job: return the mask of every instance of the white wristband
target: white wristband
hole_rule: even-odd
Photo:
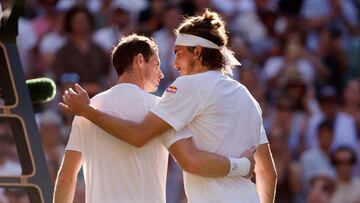
[[[229,157],[230,165],[230,170],[228,175],[226,176],[245,176],[249,174],[250,168],[250,161],[249,159],[245,157],[237,158],[233,158]]]

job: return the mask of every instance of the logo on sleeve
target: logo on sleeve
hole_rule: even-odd
[[[166,90],[166,92],[175,94],[177,90],[177,87],[173,86],[169,86]]]

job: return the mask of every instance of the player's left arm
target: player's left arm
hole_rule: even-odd
[[[236,176],[240,175],[246,177],[246,178],[251,177],[254,171],[255,162],[254,159],[254,150],[250,150],[244,154],[242,158],[230,158],[197,149],[191,138],[185,138],[177,141],[169,147],[169,151],[174,158],[181,167],[186,171],[193,174],[205,177],[215,177],[232,176]]]
[[[256,179],[256,185],[259,196],[262,203],[273,203],[275,200],[275,196],[277,180],[277,174],[276,170],[269,144],[267,143],[263,143],[265,144],[260,144],[256,153],[255,154],[256,165],[255,169]]]

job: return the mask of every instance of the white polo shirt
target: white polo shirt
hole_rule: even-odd
[[[238,157],[253,146],[258,146],[259,144],[268,143],[263,126],[262,114],[259,105],[246,88],[238,82],[230,78],[219,71],[208,71],[203,73],[179,77],[173,83],[166,91],[157,105],[151,111],[170,124],[174,129],[179,130],[187,125],[193,135],[193,139],[196,145],[199,149],[222,155],[228,157]],[[258,202],[259,200],[255,185],[248,179],[241,177],[205,178],[184,172],[184,179],[185,189],[189,202],[198,203]]]
[[[112,203],[117,202],[130,203],[165,203],[165,189],[167,169],[168,153],[164,146],[168,147],[179,139],[192,136],[184,130],[181,135],[174,136],[174,130],[152,140],[144,146],[140,148],[134,147],[112,136],[83,117],[75,117],[66,150],[80,151],[83,159],[82,162],[86,187],[86,203]],[[146,93],[137,86],[130,84],[119,84],[104,92],[99,94],[91,99],[91,104],[100,110],[128,120],[138,122],[142,121],[145,116],[158,100],[156,96]]]

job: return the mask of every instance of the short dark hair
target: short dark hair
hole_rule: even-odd
[[[351,155],[351,159],[349,160],[351,164],[355,165],[357,162],[357,155],[353,148],[349,147],[351,146],[342,145],[338,147],[337,146],[336,151],[335,149],[331,155],[331,161],[334,166],[336,166],[337,162],[336,158],[335,158],[337,153],[341,151],[348,151]]]
[[[318,126],[317,130],[318,134],[321,130],[325,129],[328,129],[332,131],[334,130],[334,122],[332,120],[326,119],[327,120],[323,120]]]
[[[218,13],[209,11],[210,10],[206,9],[202,16],[198,16],[185,18],[175,31],[175,34],[188,34],[193,35],[204,38],[220,46],[226,46],[228,42],[228,37],[225,30],[225,23],[220,17]],[[201,55],[202,59],[201,63],[205,66],[212,70],[222,70],[226,64],[226,60],[223,54],[217,49],[204,48]],[[189,51],[193,51],[194,47],[188,47]]]
[[[90,29],[92,32],[95,28],[95,21],[93,16],[91,12],[85,7],[80,6],[76,6],[71,8],[66,12],[64,19],[64,31],[67,33],[72,33],[72,31],[71,22],[75,15],[79,13],[84,13],[89,21]]]
[[[125,72],[130,72],[133,59],[137,54],[141,53],[143,56],[146,62],[148,62],[151,56],[152,56],[158,52],[158,49],[154,39],[145,36],[134,34],[130,34],[132,35],[126,36],[121,38],[117,46],[113,49],[112,56],[112,63],[119,77],[121,75]]]

